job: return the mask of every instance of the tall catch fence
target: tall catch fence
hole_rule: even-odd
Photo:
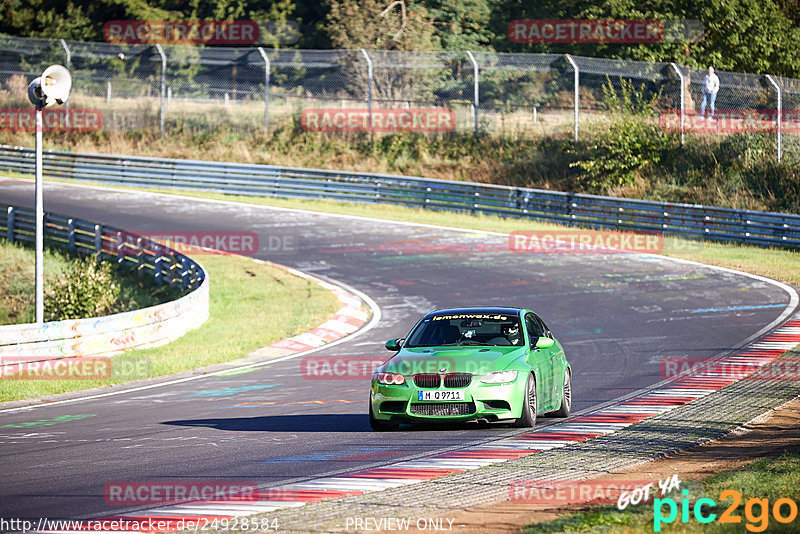
[[[165,135],[179,131],[197,131],[221,125],[244,129],[273,128],[300,119],[302,110],[324,108],[330,110],[362,110],[370,116],[382,109],[446,108],[454,114],[453,131],[568,136],[576,140],[621,118],[653,122],[687,143],[707,143],[719,135],[757,135],[775,158],[800,155],[800,116],[800,80],[744,73],[718,72],[721,87],[716,100],[716,123],[698,122],[705,71],[671,63],[652,63],[554,54],[500,53],[471,51],[409,52],[374,50],[313,50],[173,45],[133,45],[0,36],[0,107],[30,108],[22,88],[51,63],[65,64],[73,73],[73,91],[69,104],[74,108],[91,108],[101,111],[103,131],[153,130]]]

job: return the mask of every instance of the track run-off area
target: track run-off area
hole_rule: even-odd
[[[712,359],[728,354],[780,325],[796,311],[798,296],[791,287],[756,276],[660,256],[640,254],[522,254],[509,251],[507,235],[441,227],[99,187],[45,183],[45,211],[75,216],[142,234],[254,232],[262,246],[254,258],[272,261],[350,288],[364,295],[376,318],[361,334],[315,352],[315,356],[386,359],[390,355],[382,345],[387,339],[404,336],[421,315],[433,309],[473,305],[529,307],[538,313],[562,343],[573,369],[573,410],[576,416],[663,383],[662,363],[668,358]],[[333,377],[327,381],[308,376],[302,354],[231,373],[215,374],[188,381],[159,384],[90,398],[0,410],[0,476],[0,518],[88,518],[134,512],[148,505],[111,506],[104,497],[105,487],[116,482],[173,480],[255,483],[263,490],[410,461],[446,451],[481,445],[525,432],[506,425],[467,424],[446,428],[405,426],[393,433],[371,432],[367,414],[369,378]],[[33,204],[33,182],[0,178],[0,202],[31,208]],[[540,419],[538,427],[558,423],[557,419]]]

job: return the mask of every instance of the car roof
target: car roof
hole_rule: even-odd
[[[525,308],[509,307],[490,307],[478,306],[476,307],[466,307],[442,309],[432,311],[425,315],[427,316],[445,314],[473,314],[477,313],[488,314],[497,314],[518,315]]]

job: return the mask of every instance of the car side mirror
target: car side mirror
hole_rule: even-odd
[[[545,349],[553,347],[555,343],[553,339],[546,337],[540,336],[535,343],[535,347],[539,349]]]
[[[392,339],[386,342],[385,346],[387,350],[395,352],[400,350],[403,344],[404,340],[403,338],[395,338],[397,339]]]

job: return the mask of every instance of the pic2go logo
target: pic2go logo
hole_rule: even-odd
[[[717,519],[717,514],[710,511],[709,508],[715,508],[718,504],[711,498],[700,498],[691,505],[688,497],[689,491],[684,488],[680,506],[681,522],[685,524],[690,522],[690,512],[696,521],[702,524],[706,524],[716,521],[723,524],[742,524],[742,517],[735,513],[742,500],[741,492],[734,490],[723,490],[719,496],[720,501],[731,499],[731,503]],[[770,511],[777,522],[784,524],[791,523],[797,518],[798,512],[797,504],[792,499],[786,498],[777,499],[770,510],[769,499],[763,498],[751,498],[745,503],[744,514],[746,521],[745,528],[751,532],[763,532],[769,527]],[[654,515],[653,524],[654,532],[661,532],[662,524],[671,524],[677,520],[679,506],[673,498],[655,498],[653,504]],[[665,517],[665,505],[667,513]]]

